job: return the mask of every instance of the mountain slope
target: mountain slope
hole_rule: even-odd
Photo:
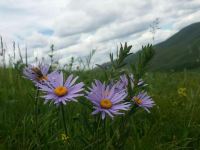
[[[176,70],[191,69],[195,68],[200,67],[200,23],[194,23],[184,28],[165,41],[154,46],[156,52],[154,58],[150,61],[149,66],[148,66],[150,70]],[[128,63],[133,62],[135,58],[136,60],[137,54],[137,53],[130,56],[127,60]]]

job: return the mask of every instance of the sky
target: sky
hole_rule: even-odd
[[[96,53],[93,59],[93,63],[98,63],[100,64],[109,60],[109,52],[115,52],[120,43],[129,42],[127,43],[133,45],[132,52],[136,52],[138,50],[144,45],[151,43],[155,44],[163,41],[187,25],[200,21],[200,0],[86,0],[5,0],[0,0],[0,34],[3,38],[3,42],[7,49],[7,54],[6,58],[13,55],[12,44],[13,40],[20,45],[23,57],[25,52],[25,46],[28,50],[28,59],[29,63],[34,62],[36,56],[40,59],[43,57],[48,62],[51,43],[55,45],[55,51],[54,55],[56,60],[62,65],[68,63],[71,57],[77,58],[87,56],[92,49],[96,49]],[[156,18],[159,18],[159,27],[154,36],[155,38],[153,42],[150,26]]]

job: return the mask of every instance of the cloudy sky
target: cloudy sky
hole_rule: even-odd
[[[126,41],[133,46],[132,52],[137,51],[141,46],[152,42],[152,34],[149,28],[153,21],[158,17],[160,21],[160,29],[156,32],[154,44],[160,42],[166,39],[184,27],[192,23],[200,21],[200,0],[145,0],[141,1],[137,0],[0,0],[0,34],[3,38],[8,50],[7,53],[12,55],[12,41],[16,41],[20,46],[24,55],[24,46],[27,45],[29,61],[33,61],[36,56],[40,58],[43,57],[47,60],[51,43],[55,45],[55,56],[61,64],[66,64],[72,55],[76,58],[80,56],[82,57],[88,54],[93,48],[97,51],[93,61],[96,63],[101,63],[108,60],[108,53],[116,50],[117,45]]]

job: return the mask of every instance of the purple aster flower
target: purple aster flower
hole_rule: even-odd
[[[120,84],[122,84],[118,87],[125,88],[128,86],[128,79],[126,75],[126,74],[122,75],[120,77]],[[131,74],[129,75],[131,87],[133,88],[135,85],[134,81],[135,83],[135,80],[133,74]],[[141,79],[140,78],[137,84],[137,86],[145,86],[148,85],[143,83],[145,82]]]
[[[62,71],[61,73],[56,73],[50,74],[48,78],[48,81],[45,81],[44,84],[38,83],[37,85],[40,89],[40,90],[44,92],[46,94],[42,97],[45,98],[45,103],[46,103],[51,100],[52,102],[53,100],[54,104],[66,104],[66,102],[73,101],[77,101],[75,98],[79,97],[84,95],[79,93],[83,90],[83,88],[84,84],[81,82],[77,84],[75,84],[75,83],[78,78],[78,77],[73,78],[73,75],[70,75],[64,83],[63,79],[63,75]]]
[[[152,108],[155,104],[151,97],[147,95],[147,93],[142,92],[140,93],[136,96],[133,97],[133,99],[134,103],[140,107],[144,108],[146,111],[150,113],[149,108]]]
[[[91,113],[94,115],[98,113],[102,113],[101,114],[102,119],[104,119],[106,115],[106,114],[112,118],[116,115],[123,114],[125,113],[121,112],[119,112],[123,110],[127,111],[129,109],[130,105],[130,103],[126,102],[124,102],[124,100],[127,95],[127,94],[124,89],[120,91],[116,92],[116,88],[117,84],[114,84],[113,86],[102,84],[100,81],[96,80],[95,83],[92,83],[92,87],[91,87],[89,92],[86,93],[89,94],[85,97],[87,98],[92,102],[94,106],[93,107],[95,110]]]
[[[120,78],[121,82],[125,85],[123,86],[128,86],[128,79],[126,75],[124,74],[125,75],[121,75]],[[133,74],[131,74],[129,75],[131,86],[133,89],[135,82],[134,84],[135,80]],[[138,86],[145,86],[148,85],[143,83],[145,82],[141,79],[139,79],[138,84]]]
[[[50,66],[46,64],[39,64],[38,66],[34,66],[30,65],[29,66],[24,68],[23,73],[25,76],[27,78],[31,80],[35,83],[43,81],[48,79],[48,74],[47,76]]]

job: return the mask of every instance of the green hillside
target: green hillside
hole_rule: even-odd
[[[156,52],[154,58],[150,61],[149,65],[149,69],[152,70],[177,70],[190,69],[199,68],[200,66],[200,23],[194,23],[184,28],[165,41],[154,46]],[[132,55],[127,59],[128,63],[132,62],[136,59],[137,55],[137,53]]]

